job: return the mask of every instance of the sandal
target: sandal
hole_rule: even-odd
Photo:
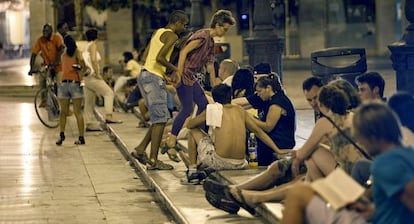
[[[162,148],[161,151],[162,155],[163,154],[167,153],[168,156],[170,160],[171,160],[178,163],[179,162],[181,161],[177,154],[178,153],[171,154],[173,153],[167,152],[171,149],[175,149],[177,152],[181,150],[177,145],[176,145],[172,147],[168,146],[167,142]]]
[[[240,207],[240,206],[233,202],[234,201],[229,200],[225,197],[222,195],[217,195],[210,192],[205,192],[205,197],[208,202],[214,207],[222,210],[226,212],[231,214],[235,214],[239,211]]]
[[[148,166],[147,164],[147,170],[172,170],[175,168],[172,165],[161,162],[163,161],[158,160],[154,162],[150,162]]]
[[[256,212],[254,208],[249,206],[245,201],[244,197],[241,190],[242,189],[236,188],[236,192],[241,201],[238,201],[232,194],[229,187],[227,187],[224,189],[224,193],[228,199],[233,201],[235,203],[244,209],[252,215],[255,216],[256,214]]]
[[[141,164],[146,165],[147,163],[151,163],[150,160],[145,152],[139,152],[135,151],[130,153],[132,157],[139,161]]]

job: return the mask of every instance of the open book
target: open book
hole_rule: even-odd
[[[328,203],[336,210],[341,208],[350,203],[354,202],[363,195],[365,189],[344,171],[340,168],[337,168],[325,178],[320,179],[315,181],[311,183],[311,187]]]

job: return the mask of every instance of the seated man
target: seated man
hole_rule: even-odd
[[[282,223],[369,223],[388,224],[393,223],[397,224],[412,223],[414,219],[414,165],[412,162],[414,159],[414,151],[412,147],[403,147],[401,141],[402,136],[398,119],[391,109],[384,104],[375,102],[369,104],[363,105],[356,111],[353,120],[353,124],[356,137],[369,153],[375,158],[371,167],[373,179],[372,193],[373,203],[365,200],[360,200],[349,205],[345,208],[336,211],[326,204],[326,202],[308,185],[303,185],[295,187],[288,193],[283,214],[283,218]]]
[[[246,128],[257,135],[264,143],[277,152],[283,154],[289,152],[289,150],[284,151],[279,149],[268,135],[260,128],[256,125],[252,116],[247,113],[244,109],[239,106],[231,104],[232,93],[231,88],[225,84],[220,84],[212,89],[213,100],[221,105],[216,104],[212,106],[222,107],[222,114],[218,113],[214,118],[217,121],[215,129],[211,127],[208,135],[198,127],[205,123],[209,124],[210,116],[209,108],[197,116],[188,121],[187,128],[191,129],[188,140],[189,152],[189,158],[181,152],[180,153],[188,168],[187,177],[189,183],[195,180],[200,181],[199,174],[197,170],[197,164],[202,167],[207,167],[218,170],[229,169],[245,169],[248,165],[245,158],[246,146],[245,142],[246,138]],[[215,115],[213,112],[211,116]]]

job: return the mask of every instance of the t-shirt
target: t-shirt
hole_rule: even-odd
[[[268,101],[263,101],[260,97],[255,94],[248,97],[247,98],[248,101],[254,108],[259,110],[258,116],[261,121],[265,121],[271,105],[276,105],[280,107],[286,111],[286,115],[282,115],[275,126],[271,131],[267,133],[277,146],[282,149],[292,149],[295,145],[295,133],[296,125],[295,110],[293,105],[289,98],[282,92],[278,92]],[[276,152],[266,145],[258,138],[258,161],[260,166],[267,166],[277,159],[272,154]]]
[[[214,41],[210,34],[209,29],[202,29],[197,31],[187,40],[186,45],[190,42],[194,40],[201,40],[201,45],[197,48],[188,53],[186,60],[185,58],[184,70],[182,76],[182,82],[188,86],[192,86],[196,80],[195,74],[201,70],[203,66],[204,66],[208,63],[213,63],[215,58],[214,57]]]
[[[64,47],[64,44],[61,37],[55,34],[52,34],[49,40],[42,36],[36,41],[32,49],[32,53],[37,55],[40,51],[41,53],[42,51],[41,56],[43,60],[43,65],[50,65],[55,61],[58,56],[59,49],[60,47]],[[61,65],[57,65],[55,69],[57,72],[62,70],[62,69]]]
[[[410,147],[410,148],[399,147],[390,150],[379,155],[374,161],[371,167],[371,171],[373,178],[373,196],[376,209],[372,221],[377,224],[410,224],[414,222],[414,213],[404,206],[399,199],[400,194],[405,187],[409,182],[414,180],[414,148]]]

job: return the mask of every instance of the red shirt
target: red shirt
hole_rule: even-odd
[[[58,56],[59,48],[64,47],[64,45],[62,39],[58,35],[54,34],[52,34],[50,40],[47,39],[43,36],[38,39],[35,43],[32,49],[32,53],[37,54],[42,51],[41,56],[43,59],[43,64],[41,65],[49,65],[53,63],[59,55]],[[58,71],[57,72],[62,70],[61,64],[60,64],[56,66],[55,71]]]
[[[196,40],[201,40],[201,45],[197,48],[190,52],[185,60],[184,68],[182,77],[182,81],[185,85],[192,86],[196,80],[194,74],[200,71],[203,66],[210,62],[214,62],[214,41],[210,34],[210,29],[202,29],[197,31],[187,40],[186,45],[191,41]]]

